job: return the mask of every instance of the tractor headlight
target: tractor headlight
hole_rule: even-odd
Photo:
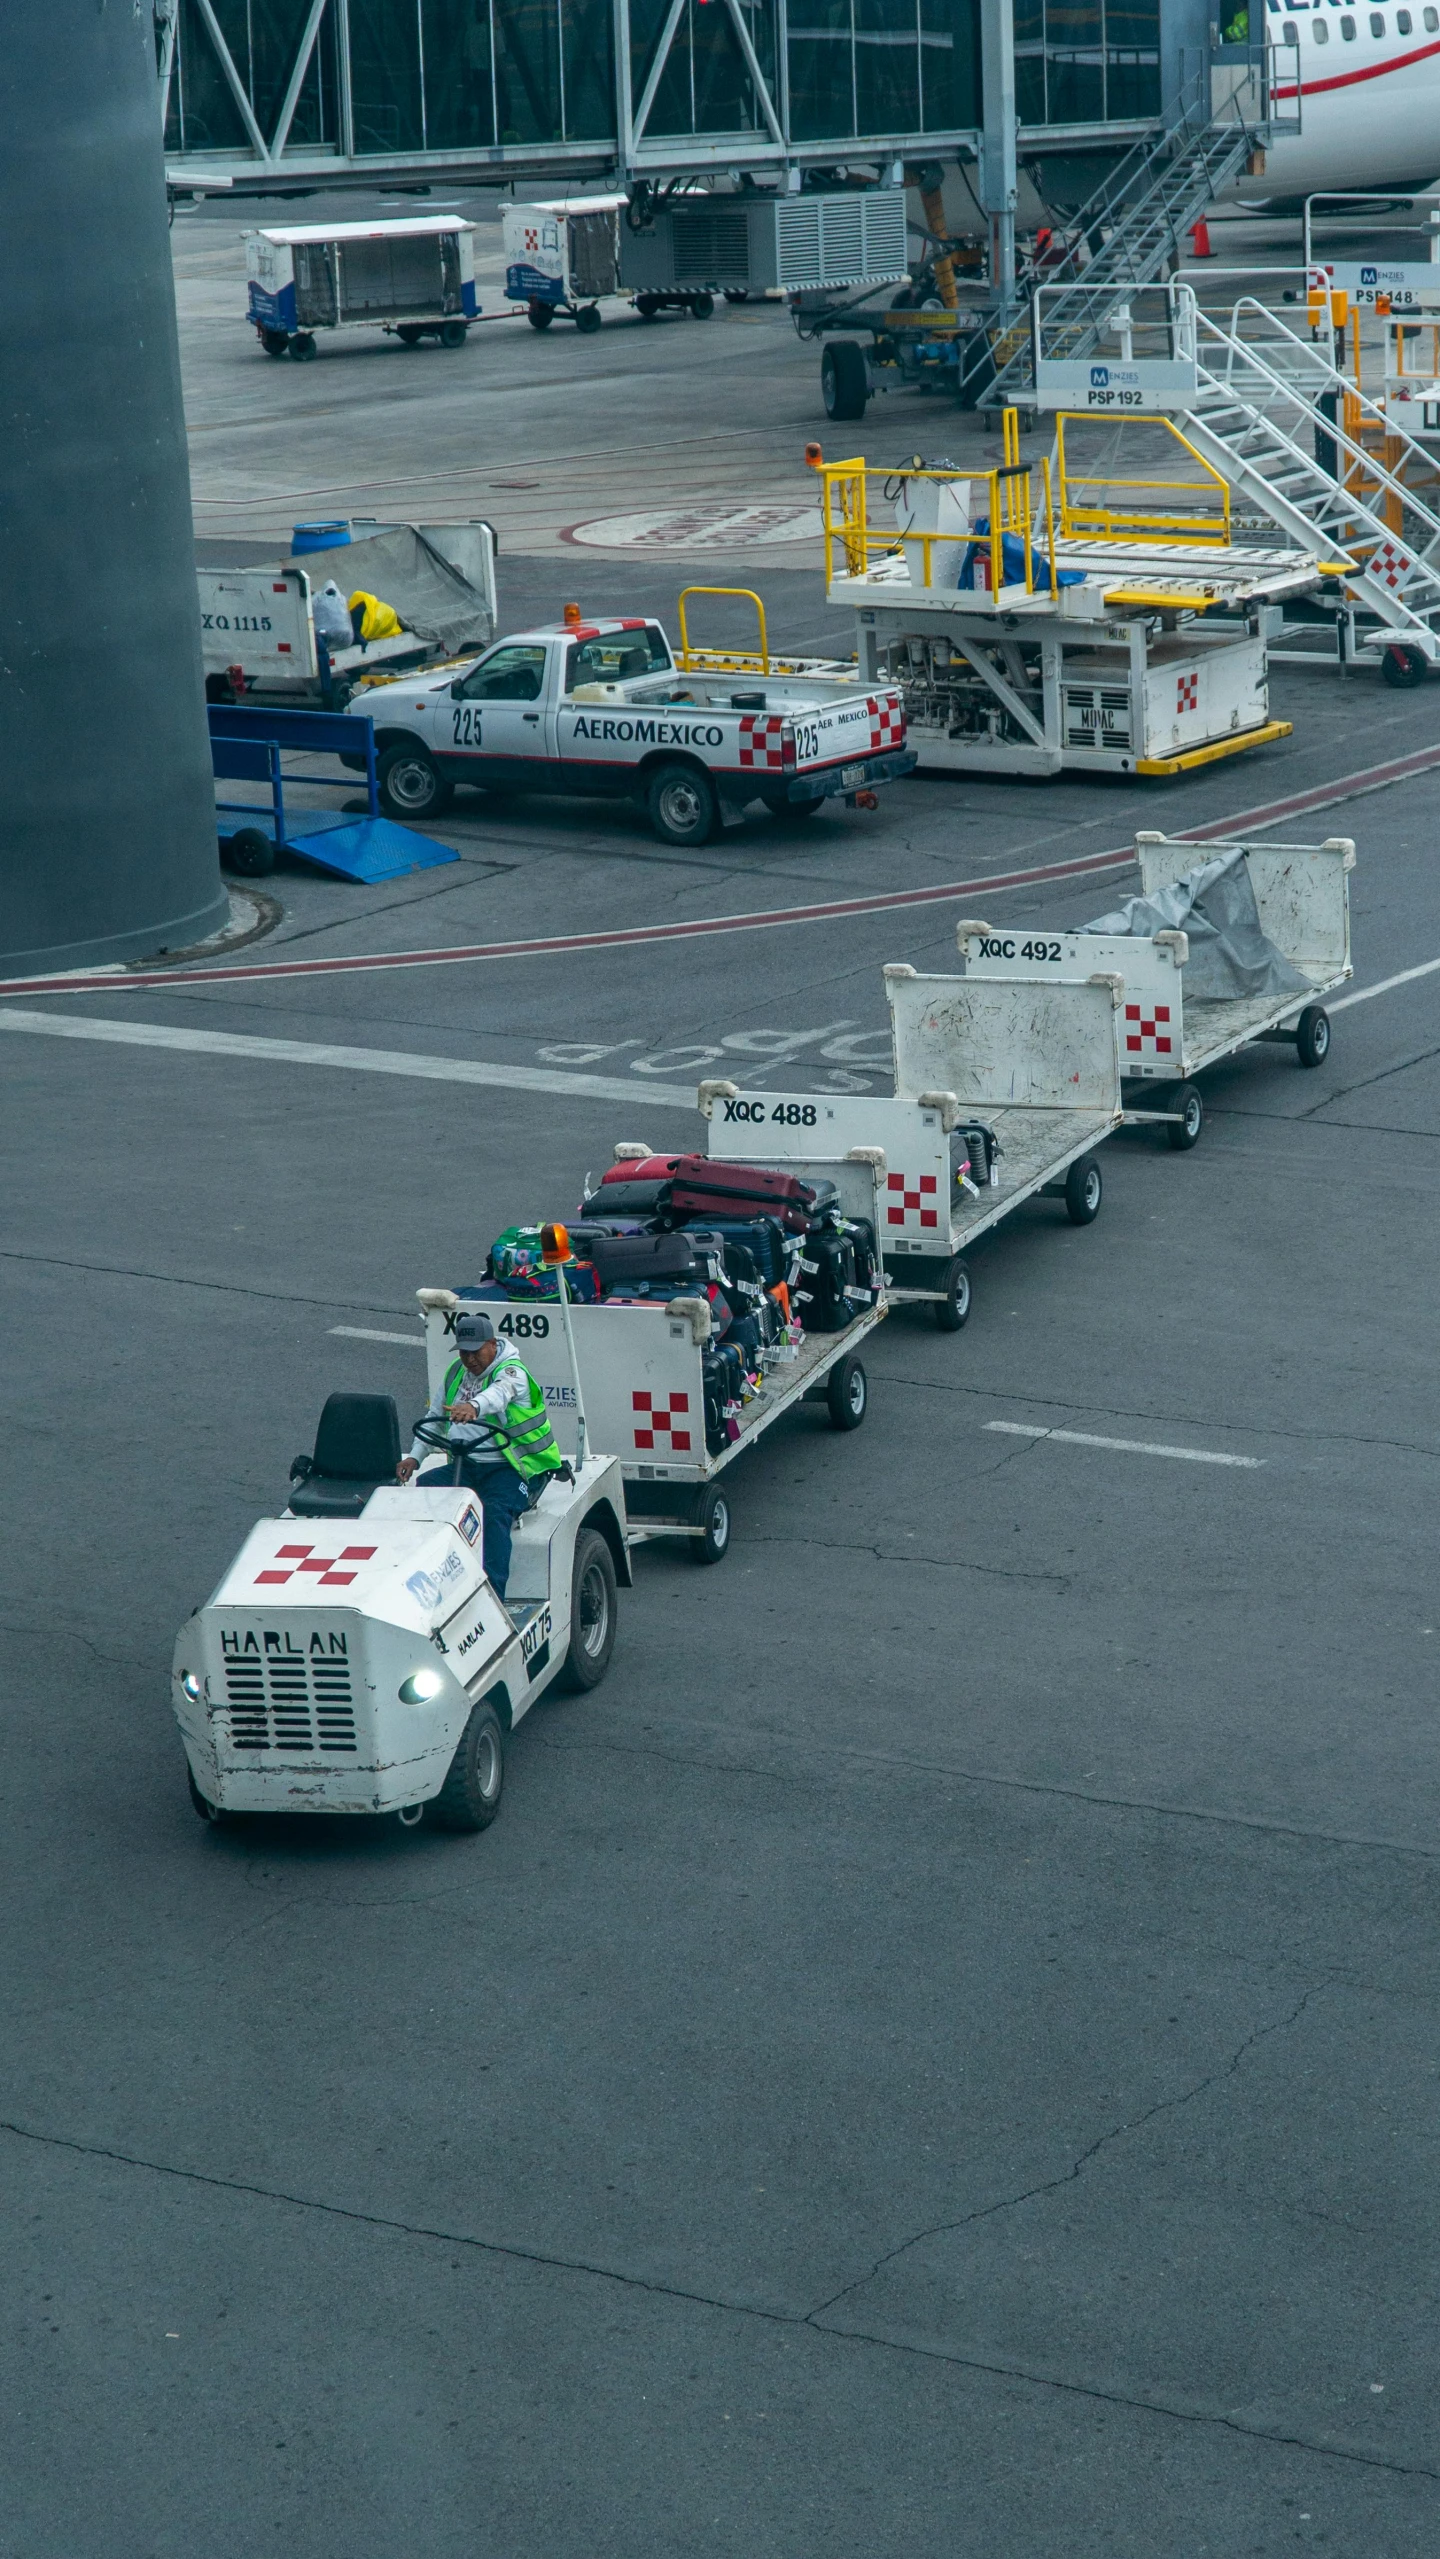
[[[202,1695],[202,1681],[198,1675],[187,1669],[180,1672],[179,1677],[180,1685],[185,1696],[192,1702],[199,1702]]]
[[[443,1674],[434,1668],[421,1668],[411,1673],[402,1683],[398,1692],[400,1701],[408,1705],[416,1705],[431,1701],[440,1694],[445,1684]]]

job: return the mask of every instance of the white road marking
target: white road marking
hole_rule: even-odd
[[[637,1086],[617,1078],[365,1048],[315,1043],[101,1018],[82,1018],[0,1007],[0,1029],[311,1067],[322,1067],[577,1098],[588,1097],[635,1104]],[[655,1084],[644,1088],[644,1104],[696,1112],[696,1090]]]
[[[416,1334],[341,1325],[327,1328],[332,1336],[385,1344],[394,1344],[422,1351],[426,1349],[425,1340]]]
[[[1245,1469],[1257,1469],[1267,1461],[1252,1457],[1163,1444],[1141,1443],[1115,1437],[1088,1434],[1018,1422],[994,1420],[982,1425],[986,1430],[1038,1440],[1049,1440],[1088,1447]]]
[[[1342,1010],[1372,999],[1402,986],[1440,971],[1440,957],[1396,974],[1384,980],[1346,995],[1327,1007],[1330,1012]]]

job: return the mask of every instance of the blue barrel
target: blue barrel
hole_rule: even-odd
[[[300,522],[293,527],[292,556],[314,551],[339,547],[351,543],[351,532],[348,520]]]

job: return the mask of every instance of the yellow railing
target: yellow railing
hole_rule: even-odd
[[[747,672],[768,676],[772,671],[768,643],[766,617],[763,601],[755,591],[726,586],[692,585],[681,591],[678,604],[679,647],[676,664],[686,673],[721,672]],[[754,604],[758,622],[758,648],[754,650],[692,646],[689,639],[686,608],[688,599],[700,595],[745,600]]]
[[[884,560],[907,559],[914,573],[917,552],[920,586],[933,589],[936,545],[965,549],[980,572],[987,572],[989,593],[1020,587],[1033,594],[1036,582],[1036,531],[1031,482],[1033,466],[1020,460],[1018,413],[1004,412],[1004,462],[987,473],[928,468],[919,462],[894,468],[870,465],[861,458],[827,463],[818,444],[806,446],[806,460],[821,482],[821,510],[828,586],[840,575],[860,577]],[[960,523],[952,529],[902,530],[893,523],[872,526],[868,511],[869,482],[881,481],[883,496],[892,507],[907,484],[931,482],[967,492]],[[1056,582],[1049,500],[1049,464],[1043,466],[1047,497],[1048,585],[1054,595]],[[1021,576],[1007,575],[1006,537],[1021,547]]]
[[[1065,436],[1066,425],[1096,426],[1096,420],[1081,413],[1059,413],[1055,422],[1060,531],[1066,539],[1147,540],[1161,542],[1230,544],[1230,493],[1227,483],[1172,421],[1160,415],[1105,420],[1106,427],[1163,428],[1185,451],[1203,476],[1196,479],[1158,479],[1130,474],[1109,476],[1088,470],[1071,470],[1067,460]],[[1170,500],[1205,496],[1219,503],[1203,512],[1159,504],[1157,492]],[[1098,503],[1084,502],[1076,491],[1097,492]]]

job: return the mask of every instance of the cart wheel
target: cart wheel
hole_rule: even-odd
[[[452,319],[442,323],[439,332],[439,340],[442,348],[453,350],[461,349],[467,344],[468,334],[468,326],[466,322]]]
[[[971,1286],[968,1268],[958,1254],[948,1265],[943,1282],[944,1296],[933,1308],[934,1318],[938,1328],[946,1332],[953,1332],[962,1328],[968,1318],[971,1305]]]
[[[693,317],[698,321],[708,320],[714,313],[714,298],[709,292],[701,292],[690,297],[689,306]]]
[[[731,1537],[732,1515],[727,1496],[719,1487],[713,1487],[703,1496],[696,1522],[702,1534],[687,1541],[694,1561],[699,1565],[717,1565],[728,1552]]]
[[[203,1794],[196,1781],[187,1759],[186,1767],[188,1791],[193,1808],[201,1820],[211,1827],[226,1827],[235,1817],[229,1812],[213,1803]]]
[[[655,831],[663,840],[680,845],[701,845],[710,841],[718,822],[718,801],[714,786],[703,769],[676,761],[662,764],[650,778],[646,795],[647,811]]]
[[[647,293],[640,293],[635,296],[633,307],[640,318],[645,321],[652,321],[656,318],[660,305],[655,296]]]
[[[475,1833],[487,1827],[499,1810],[504,1778],[504,1747],[502,1730],[494,1707],[487,1698],[474,1705],[441,1790],[424,1809],[431,1826],[448,1832]]]
[[[831,1425],[840,1431],[857,1430],[865,1420],[868,1408],[868,1383],[865,1370],[857,1356],[849,1354],[831,1370],[827,1382],[826,1397]]]
[[[314,337],[307,333],[299,333],[289,340],[289,354],[293,361],[308,361],[314,359],[316,352],[316,345]]]
[[[1393,687],[1406,689],[1424,683],[1427,672],[1427,661],[1422,651],[1391,643],[1384,651],[1382,659],[1382,672],[1384,680]]]
[[[1065,1181],[1065,1202],[1068,1215],[1073,1224],[1082,1225],[1092,1222],[1099,1213],[1103,1192],[1102,1176],[1098,1162],[1093,1155],[1078,1159],[1068,1170]]]
[[[604,1536],[595,1529],[583,1529],[577,1539],[572,1572],[572,1613],[569,1645],[557,1685],[574,1693],[597,1687],[607,1673],[615,1639],[617,1619],[617,1583],[613,1558]]]
[[[440,815],[453,798],[453,785],[440,773],[426,750],[418,744],[396,744],[381,757],[378,768],[378,793],[382,808],[394,819],[407,821]]]
[[[1299,1063],[1306,1068],[1317,1068],[1327,1057],[1331,1042],[1331,1028],[1328,1015],[1322,1006],[1307,1006],[1301,1014],[1296,1031],[1296,1046]]]
[[[1165,1131],[1170,1149],[1186,1152],[1197,1144],[1203,1128],[1204,1116],[1202,1095],[1193,1083],[1185,1082],[1178,1089],[1174,1097],[1174,1112]]]
[[[396,334],[405,347],[412,349],[420,344],[423,334],[421,327],[411,325],[403,325],[398,327]]]
[[[265,329],[259,332],[264,351],[268,357],[275,359],[282,358],[287,354],[289,343],[288,337],[284,331]]]
[[[532,300],[528,305],[527,316],[532,327],[543,331],[551,326],[554,316],[554,308],[551,304]]]
[[[864,351],[857,341],[837,340],[827,345],[822,356],[821,386],[823,403],[828,417],[837,420],[856,420],[864,416],[869,394],[869,384]]]
[[[602,316],[596,303],[581,307],[576,313],[575,325],[579,333],[590,334],[599,330],[602,325]]]
[[[249,877],[267,875],[275,868],[276,846],[271,838],[258,829],[243,828],[230,838],[222,848],[225,866],[238,874]]]

